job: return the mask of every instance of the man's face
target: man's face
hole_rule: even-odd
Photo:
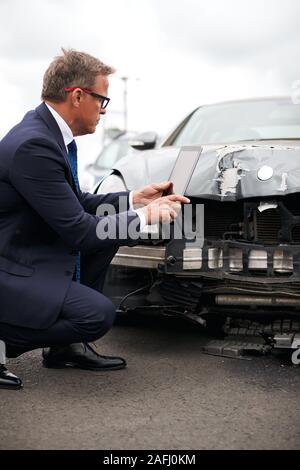
[[[103,109],[101,105],[101,101],[95,97],[87,93],[83,92],[80,95],[80,101],[79,105],[76,109],[75,125],[76,131],[75,135],[79,136],[80,135],[90,134],[95,132],[97,124],[99,123],[100,117],[106,113],[106,109]],[[108,93],[109,82],[107,77],[102,75],[98,75],[95,80],[94,85],[89,89],[95,93],[107,97]]]

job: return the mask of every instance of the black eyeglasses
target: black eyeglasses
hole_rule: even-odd
[[[110,100],[110,98],[104,96],[96,93],[89,89],[78,87],[71,87],[63,89],[67,92],[71,92],[77,89],[79,89],[88,94],[89,94],[98,100],[101,104],[101,108],[104,109],[106,108]]]

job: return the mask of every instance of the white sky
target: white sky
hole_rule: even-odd
[[[1,91],[0,138],[29,110],[39,105],[43,73],[54,56],[60,53],[61,46],[82,50],[98,57],[117,69],[116,76],[111,78],[110,95],[111,99],[104,127],[122,126],[123,98],[123,83],[120,77],[129,76],[128,85],[129,129],[138,131],[155,130],[163,135],[198,105],[222,100],[260,96],[291,94],[293,82],[300,79],[299,61],[300,45],[300,0],[0,0],[0,83]],[[93,160],[100,147],[102,131],[100,127],[94,136],[80,137],[79,147],[89,153],[84,162]]]

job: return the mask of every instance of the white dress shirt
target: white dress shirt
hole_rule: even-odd
[[[67,152],[69,151],[67,147],[74,139],[73,133],[68,125],[65,121],[49,104],[45,103],[45,104],[55,120],[61,132]],[[144,213],[139,209],[135,210],[133,207],[133,191],[130,191],[129,196],[129,210],[136,212],[139,217],[140,221],[140,231],[142,231],[146,225],[146,219]]]

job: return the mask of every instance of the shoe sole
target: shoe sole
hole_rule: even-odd
[[[101,368],[91,367],[81,366],[75,363],[70,362],[62,363],[51,363],[44,361],[43,362],[43,366],[46,368],[53,368],[58,369],[71,368],[84,370],[99,371],[103,371],[120,370],[126,368],[126,364],[112,367]]]
[[[0,384],[0,389],[13,390],[19,390],[23,388],[23,384],[19,385],[15,385],[13,386]]]

